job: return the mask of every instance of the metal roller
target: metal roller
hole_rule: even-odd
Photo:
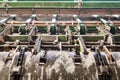
[[[2,72],[5,66],[4,66],[6,63],[7,58],[9,54],[9,52],[0,52],[0,74]]]
[[[105,27],[105,29],[109,30],[111,32],[109,33],[115,34],[115,30],[116,31],[114,24],[113,26],[113,23],[111,23],[106,20],[102,18],[98,15],[92,15],[93,17],[99,20],[103,23],[104,23]]]
[[[60,51],[47,51],[46,56],[47,60],[55,61],[57,59],[61,56],[60,52],[61,53]],[[67,52],[66,55],[67,53],[69,57],[72,58],[75,64],[80,64],[82,61],[80,55],[76,55],[76,52],[72,51],[74,52]]]
[[[109,24],[110,28],[110,33],[115,34],[116,29],[115,28],[113,24]]]
[[[57,15],[54,14],[52,19],[52,23],[50,27],[50,33],[51,35],[55,35],[57,31],[56,28],[57,24],[56,23]]]
[[[18,32],[21,34],[25,34],[26,32],[26,28],[25,30],[26,24],[22,24],[20,27]]]
[[[31,25],[29,25],[31,21],[36,19],[36,15],[32,15],[29,19],[26,20],[24,24],[23,24],[19,27],[18,32],[21,34],[25,34],[31,31],[28,30],[30,29],[29,26]]]
[[[82,21],[81,21],[77,15],[73,15],[73,16],[76,20],[78,22],[78,26],[80,29],[80,34],[85,34],[86,32],[85,26]]]
[[[46,55],[47,58],[51,60],[53,60],[57,59],[60,55],[60,53],[59,55],[60,51],[48,51]],[[75,54],[75,52],[68,52],[69,57],[70,57],[74,58]]]
[[[47,65],[50,60],[51,62],[51,64],[53,60],[53,62],[57,60],[55,59],[57,59],[61,56],[60,52],[61,53],[60,51],[48,51],[46,52],[42,50],[37,54],[32,56],[34,57],[32,57],[33,63],[36,63],[40,65],[43,65],[47,63]],[[75,64],[80,64],[82,62],[80,56],[76,55],[76,53],[74,52],[67,52],[68,55],[70,55],[68,56],[72,58]]]
[[[116,61],[120,59],[120,53],[118,52],[110,52],[114,60]]]
[[[39,51],[38,53],[33,55],[32,57],[32,61],[33,63],[42,64],[46,63],[46,58],[45,51],[43,50]]]
[[[115,52],[117,51],[113,52],[110,52],[110,54],[113,60],[112,61],[113,66],[113,70],[115,70],[115,73],[114,74],[116,78],[116,80],[119,80],[120,78],[120,73],[119,75],[120,71],[120,52]]]
[[[9,52],[0,52],[0,60],[3,60],[5,62],[9,54]]]
[[[56,33],[56,28],[54,24],[52,24],[50,28],[51,35],[55,35]]]
[[[44,52],[46,51],[42,50],[37,54],[35,56],[34,54],[32,58],[34,63],[36,63],[40,65],[43,64],[47,63],[49,61],[54,61],[59,58],[61,54],[60,55],[60,51],[50,51]],[[75,52],[68,52],[69,57],[74,58],[72,59],[76,62],[74,63],[79,63],[80,62],[79,57],[75,56],[76,55]],[[35,57],[36,57],[36,58],[35,59]]]
[[[80,34],[85,34],[85,25],[84,24],[80,24]]]

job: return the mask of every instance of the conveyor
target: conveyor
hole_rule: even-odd
[[[46,15],[49,13],[43,14],[20,14],[22,15],[17,14],[17,13],[13,15],[11,14],[1,15],[1,19],[2,19],[0,22],[3,28],[0,34],[0,60],[3,65],[1,65],[0,72],[3,76],[1,77],[0,75],[0,79],[6,79],[5,76],[9,80],[58,80],[62,78],[62,80],[75,80],[73,79],[80,80],[119,80],[119,69],[120,71],[119,62],[119,55],[118,57],[120,50],[120,36],[118,31],[120,23],[119,19],[113,19],[115,16],[108,14],[96,14],[98,15],[93,17],[94,14],[88,14],[90,13],[82,14],[71,14],[67,15],[60,11],[67,10],[65,9],[59,9],[59,11],[63,14],[57,14],[55,13],[50,15]],[[8,72],[6,73],[2,73],[7,69],[5,68],[9,68]],[[11,8],[7,10],[16,10],[16,9]],[[42,9],[40,9],[33,9],[38,11]],[[22,9],[17,9],[17,10],[21,10]],[[113,10],[117,10],[115,9],[110,9]],[[70,11],[68,10],[67,14]],[[111,22],[108,20],[111,19]],[[100,34],[100,33],[104,33],[105,34]]]

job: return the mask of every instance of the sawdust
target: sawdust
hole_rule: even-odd
[[[0,62],[0,80],[8,80],[10,71],[9,70],[9,66],[7,66],[8,64],[7,65],[6,63],[6,67],[5,64],[1,59]]]
[[[90,79],[94,80],[98,80],[97,72],[97,68],[95,62],[93,55],[93,52],[90,52],[87,57],[85,61],[84,67],[86,68],[86,73],[85,74],[88,78],[88,79],[92,80]]]
[[[4,67],[4,63],[5,64],[3,60],[0,60],[0,73],[1,71]]]
[[[63,67],[67,73],[73,74],[75,70],[75,66],[73,61],[72,58],[69,57],[68,52],[60,52],[61,55],[60,56],[54,63],[51,67],[50,65],[46,68],[46,72],[49,79],[50,78],[53,71],[54,69],[55,71],[55,73],[59,73],[61,69],[61,67]]]

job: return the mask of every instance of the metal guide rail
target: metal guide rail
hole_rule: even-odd
[[[119,73],[120,69],[119,64],[120,56],[119,51],[120,53],[120,17],[119,13],[111,14],[96,14],[80,14],[82,15],[71,14],[66,16],[66,14],[53,14],[49,15],[39,14],[27,14],[19,13],[19,14],[15,13],[13,16],[11,12],[9,12],[13,9],[15,8],[11,8],[10,10],[8,8],[8,14],[1,15],[0,20],[0,60],[2,65],[0,65],[0,74],[4,75],[0,77],[1,80],[57,80],[84,80],[82,79],[89,80],[118,80],[120,79],[120,75]],[[119,9],[110,9],[113,10],[118,10],[119,12]],[[4,70],[5,71],[8,70],[5,74]],[[5,9],[0,9],[1,10],[5,11],[3,10]],[[63,10],[65,9],[61,9],[59,10]],[[22,9],[17,9],[20,10]]]
[[[120,12],[120,8],[0,8],[1,15],[2,14],[119,14]]]

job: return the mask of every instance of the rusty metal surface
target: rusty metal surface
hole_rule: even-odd
[[[57,21],[57,24],[63,26],[76,26],[79,24],[75,21]],[[91,26],[97,26],[98,24],[101,25],[105,25],[99,21],[83,21],[83,22],[85,25],[90,27]],[[38,26],[47,26],[51,24],[53,22],[49,21],[35,21],[35,24],[33,25]],[[19,26],[24,23],[26,22],[24,21],[14,21],[13,27],[14,26]],[[120,23],[119,25],[120,21],[111,21],[113,22],[115,26],[119,27],[120,25]],[[8,21],[6,24],[6,25],[10,25],[12,21]]]
[[[72,80],[76,79],[80,80],[82,79],[89,80],[87,79],[98,80],[120,80],[119,72],[120,66],[119,68],[120,61],[119,63],[120,58],[119,54],[120,50],[120,20],[113,17],[112,14],[120,14],[120,9],[108,9],[104,8],[98,9],[79,9],[75,8],[73,9],[69,9],[59,8],[61,9],[53,8],[46,9],[42,8],[10,8],[6,9],[0,8],[1,13],[0,24],[1,29],[0,40],[0,57],[2,57],[0,60],[1,61],[0,68],[0,80],[38,80],[36,79],[43,80],[58,80],[62,77],[62,80]],[[105,22],[109,21],[107,22],[109,23],[104,23],[98,19],[93,18],[94,13],[103,18]],[[16,14],[16,17],[6,20],[12,14]],[[78,14],[78,19],[74,19],[72,14]],[[112,55],[115,59],[117,54],[117,59],[112,60]],[[2,55],[5,53],[8,53],[7,56]],[[58,72],[54,71],[58,68]],[[49,72],[51,76],[48,77]],[[109,25],[110,22],[113,25]],[[57,16],[52,14],[57,14]],[[113,29],[113,33],[111,33]],[[70,70],[74,70],[70,72]],[[34,16],[34,20],[33,17],[31,17]]]
[[[0,10],[1,14],[5,13],[10,14],[119,14],[120,12],[120,8],[81,8],[83,9],[79,8],[81,9],[77,8],[0,8]]]

